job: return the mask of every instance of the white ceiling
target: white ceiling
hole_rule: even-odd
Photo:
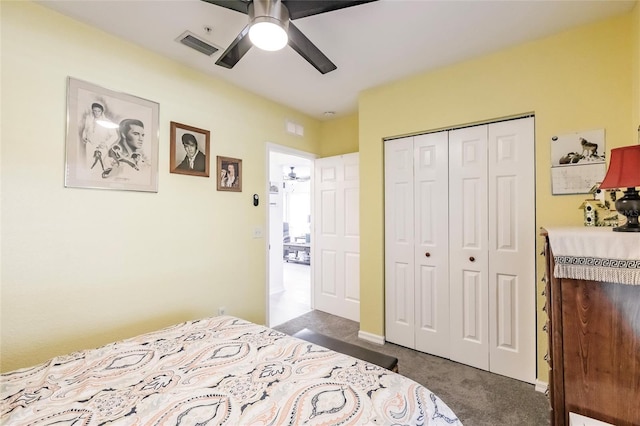
[[[328,118],[323,112],[334,111],[336,117],[356,111],[358,93],[366,89],[560,32],[568,28],[627,12],[633,8],[635,1],[605,0],[594,1],[564,0],[487,1],[483,0],[456,1],[448,0],[383,0],[295,20],[295,25],[338,67],[335,71],[322,75],[288,46],[278,52],[265,52],[253,47],[232,70],[215,65],[216,60],[248,22],[246,15],[197,0],[128,1],[106,0],[45,0],[38,3],[211,75],[322,120]],[[210,57],[174,41],[187,30],[222,49]],[[213,28],[208,34],[205,27]]]

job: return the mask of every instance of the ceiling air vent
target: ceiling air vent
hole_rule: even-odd
[[[194,34],[188,31],[183,32],[176,40],[177,41],[208,56],[210,56],[217,52],[219,48],[199,38]]]

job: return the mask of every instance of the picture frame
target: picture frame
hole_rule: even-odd
[[[587,194],[595,184],[602,182],[606,173],[605,155],[606,149],[605,128],[557,135],[552,136],[550,143],[551,147],[551,177],[552,195],[577,194]]]
[[[104,88],[88,82],[68,77],[67,86],[67,121],[65,163],[65,187],[76,188],[106,189],[151,192],[158,192],[158,174],[159,104],[155,102],[132,95]]]
[[[235,158],[221,156],[217,156],[217,191],[223,191],[242,192],[242,160]]]
[[[210,177],[210,131],[171,121],[170,124],[170,173],[182,174],[195,176]]]

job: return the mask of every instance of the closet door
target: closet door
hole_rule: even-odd
[[[531,383],[536,380],[535,316],[535,182],[534,117],[491,124],[489,128],[488,159],[488,203],[495,211],[489,213],[489,283],[490,371]]]
[[[448,358],[450,336],[449,319],[448,204],[448,132],[444,131],[414,137],[414,230],[415,330],[415,349],[442,357]]]
[[[489,369],[488,283],[487,184],[487,125],[454,130],[449,133],[449,241],[451,329],[451,359],[469,365],[486,370]]]
[[[413,168],[414,160],[413,137],[385,141],[385,302],[385,334],[388,341],[411,348],[415,348],[415,312],[414,297],[415,292],[414,279],[414,199]]]

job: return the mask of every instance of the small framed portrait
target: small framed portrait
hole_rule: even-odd
[[[69,77],[67,91],[67,123],[65,187],[127,190],[153,192],[158,192],[158,160],[159,104],[136,96],[111,90],[83,81]]]
[[[197,176],[209,177],[210,173],[209,163],[210,143],[210,131],[171,121],[170,124],[170,173],[183,174]]]
[[[217,190],[222,191],[242,192],[242,160],[228,157],[217,156]]]

